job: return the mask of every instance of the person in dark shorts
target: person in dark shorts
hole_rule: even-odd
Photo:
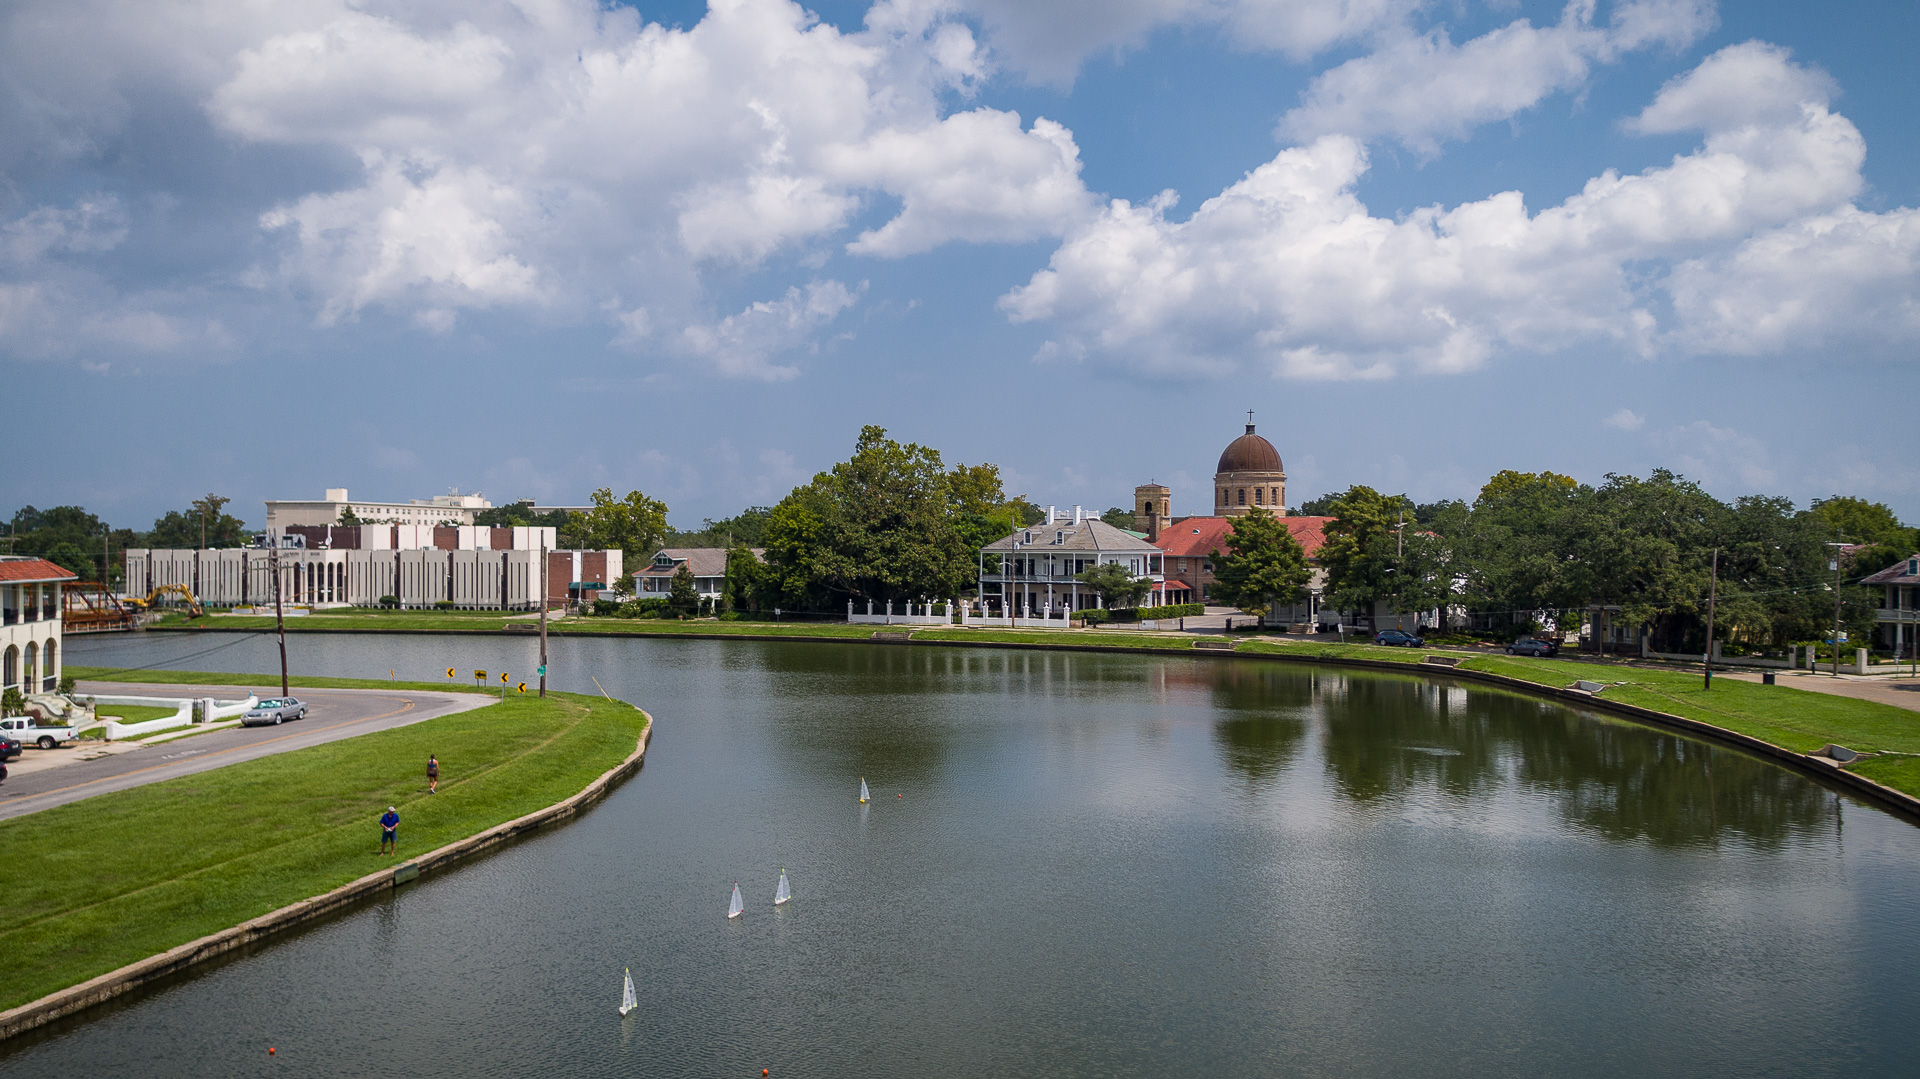
[[[395,807],[389,806],[387,811],[380,819],[382,831],[382,846],[381,853],[397,852],[397,829],[400,819]]]
[[[429,794],[437,793],[437,786],[439,775],[439,764],[436,757],[430,754],[427,764],[427,777],[429,781]]]

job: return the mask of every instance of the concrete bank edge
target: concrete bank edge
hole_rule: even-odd
[[[116,998],[148,983],[188,969],[220,955],[296,927],[486,851],[516,837],[568,819],[607,795],[613,787],[641,768],[653,731],[653,717],[634,705],[647,719],[634,750],[626,759],[566,799],[439,848],[400,865],[371,873],[323,894],[281,908],[228,929],[198,939],[0,1013],[0,1041]]]

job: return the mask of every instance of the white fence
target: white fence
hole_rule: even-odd
[[[110,741],[143,735],[193,723],[196,707],[202,712],[203,722],[215,722],[241,715],[259,702],[256,694],[240,701],[221,701],[210,698],[187,698],[104,695],[92,695],[97,716],[100,708],[121,705],[162,708],[178,705],[175,715],[134,723],[125,723],[113,720],[103,723],[105,738]]]
[[[919,604],[901,603],[901,613],[893,613],[894,604],[890,602],[885,603],[881,612],[875,613],[873,601],[867,601],[865,614],[856,614],[854,601],[848,600],[848,623],[863,624],[909,625],[947,625],[953,622],[955,609],[958,605],[952,601]],[[914,613],[917,606],[919,613]]]

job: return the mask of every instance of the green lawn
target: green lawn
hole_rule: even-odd
[[[101,704],[97,706],[97,714],[103,722],[107,717],[116,717],[124,723],[133,724],[178,715],[178,707],[168,708],[152,706]]]
[[[0,914],[0,1008],[11,1007],[332,888],[568,797],[631,754],[647,719],[637,709],[604,698],[552,693],[545,699],[530,697],[119,792],[0,823],[0,839],[8,851]],[[400,854],[380,856],[377,817],[391,803],[402,815]],[[136,671],[119,680],[245,682],[245,675]],[[427,796],[423,765],[431,752],[443,763],[440,794]],[[304,678],[301,684],[393,688],[395,682]],[[100,679],[103,672],[72,668],[75,677]]]

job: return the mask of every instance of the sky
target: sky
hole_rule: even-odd
[[[211,490],[257,527],[264,499],[317,498],[329,486],[384,501],[479,490],[495,503],[581,504],[599,486],[661,498],[679,528],[769,503],[849,453],[863,424],[1002,470],[1009,490],[1042,505],[1130,506],[1135,484],[1169,483],[1176,514],[1207,512],[1215,458],[1252,414],[1284,459],[1292,502],[1359,483],[1425,501],[1471,497],[1494,471],[1552,469],[1591,482],[1668,467],[1722,497],[1862,495],[1920,521],[1920,431],[1901,403],[1920,323],[1920,4],[1688,0],[888,0],[800,5],[779,0],[604,4],[583,0],[13,0],[0,15],[0,373],[11,405],[0,509],[75,503],[134,528]]]

